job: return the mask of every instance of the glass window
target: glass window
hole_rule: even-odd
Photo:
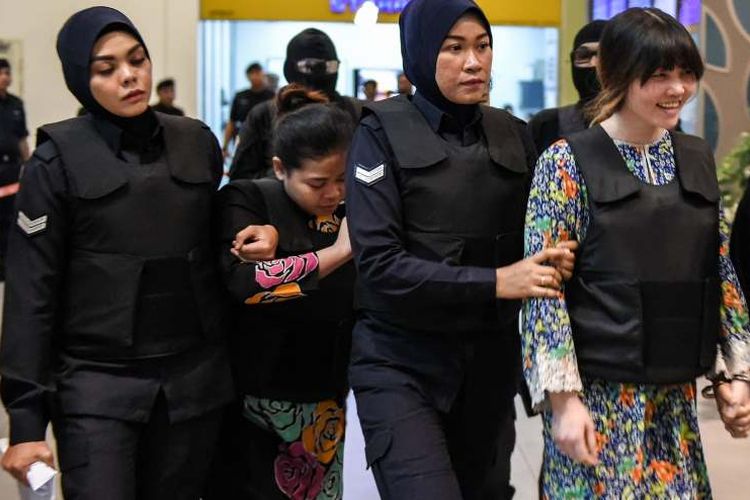
[[[718,145],[719,135],[719,122],[717,109],[713,100],[708,92],[704,92],[704,137],[715,152]]]
[[[746,33],[750,34],[750,2],[747,0],[733,0],[734,5],[734,9],[737,18],[744,29]]]
[[[706,27],[706,62],[714,66],[721,67],[725,67],[727,63],[726,45],[721,32],[715,20],[710,14],[706,13]]]

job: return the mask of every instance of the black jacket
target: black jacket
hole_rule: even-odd
[[[332,398],[344,398],[348,389],[346,370],[348,366],[353,316],[354,265],[349,262],[324,278],[319,278],[315,252],[333,244],[338,236],[338,222],[344,217],[344,205],[335,213],[335,221],[320,221],[303,212],[285,193],[282,183],[274,179],[234,181],[221,190],[221,261],[225,282],[235,302],[235,321],[230,338],[233,365],[237,389],[244,394],[284,401],[311,402]],[[276,260],[262,263],[243,263],[228,251],[237,232],[247,226],[271,224],[279,231],[279,239]]]
[[[17,221],[10,236],[1,351],[2,399],[11,418],[11,442],[43,440],[46,424],[53,412],[70,415],[86,414],[135,421],[146,421],[158,392],[165,392],[171,421],[181,421],[207,412],[226,402],[231,392],[223,335],[220,287],[211,252],[211,203],[221,175],[221,157],[217,142],[206,126],[192,119],[159,115],[160,127],[144,149],[135,151],[122,142],[122,132],[110,123],[89,115],[41,128],[39,135],[43,141],[26,165],[17,202]],[[182,221],[184,209],[195,215],[189,223]]]

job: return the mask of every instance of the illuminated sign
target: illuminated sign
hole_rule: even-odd
[[[628,8],[635,7],[655,7],[677,18],[682,23],[687,26],[696,25],[700,22],[701,16],[701,0],[595,0],[591,0],[591,19],[609,19],[620,13]]]
[[[200,15],[202,20],[256,20],[279,21],[319,21],[352,22],[355,14],[365,0],[200,0]],[[492,25],[559,26],[561,17],[561,0],[536,0],[529,2],[514,0],[476,0]],[[395,23],[404,7],[408,4],[409,0],[372,0],[380,11],[378,22],[385,23]]]
[[[366,0],[329,0],[330,4],[330,9],[332,13],[341,14],[347,12],[347,10],[351,12],[356,12]],[[410,0],[372,0],[375,5],[379,8],[380,12],[387,14],[396,14],[400,13]]]

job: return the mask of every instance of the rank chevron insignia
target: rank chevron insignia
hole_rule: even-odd
[[[380,165],[369,170],[359,165],[356,166],[355,174],[355,178],[362,183],[368,186],[372,185],[377,182],[381,180],[385,177],[385,163],[381,163]]]
[[[33,235],[45,230],[47,226],[47,215],[41,216],[35,219],[31,219],[21,211],[19,211],[17,222],[18,226],[28,235]]]

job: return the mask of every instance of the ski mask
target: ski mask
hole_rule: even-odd
[[[67,20],[58,34],[57,43],[57,52],[62,65],[65,81],[68,88],[85,109],[94,115],[109,121],[131,134],[137,136],[146,136],[152,133],[157,124],[154,114],[149,108],[141,116],[129,118],[117,116],[104,109],[95,99],[90,89],[90,64],[93,48],[100,37],[113,31],[122,31],[130,34],[143,45],[147,57],[150,57],[143,39],[133,24],[123,13],[108,7],[92,7],[77,12]]]
[[[596,67],[586,68],[582,68],[576,67],[573,63],[575,50],[584,43],[595,42],[599,42],[607,21],[600,20],[596,20],[584,26],[577,34],[574,40],[573,52],[571,52],[572,74],[572,78],[579,95],[580,101],[584,104],[588,103],[597,96],[601,89],[596,73]]]
[[[437,59],[443,42],[453,26],[463,15],[470,12],[476,15],[479,20],[486,28],[492,45],[492,35],[489,22],[478,6],[471,0],[412,0],[404,9],[399,20],[402,57],[406,76],[416,87],[420,94],[438,108],[465,124],[475,116],[478,104],[470,105],[456,104],[445,98],[439,89],[436,80],[436,69]]]
[[[284,75],[289,83],[298,83],[323,92],[330,97],[334,96],[338,75],[338,60],[335,46],[326,33],[314,28],[308,28],[292,38],[288,44],[286,58],[284,64]]]

